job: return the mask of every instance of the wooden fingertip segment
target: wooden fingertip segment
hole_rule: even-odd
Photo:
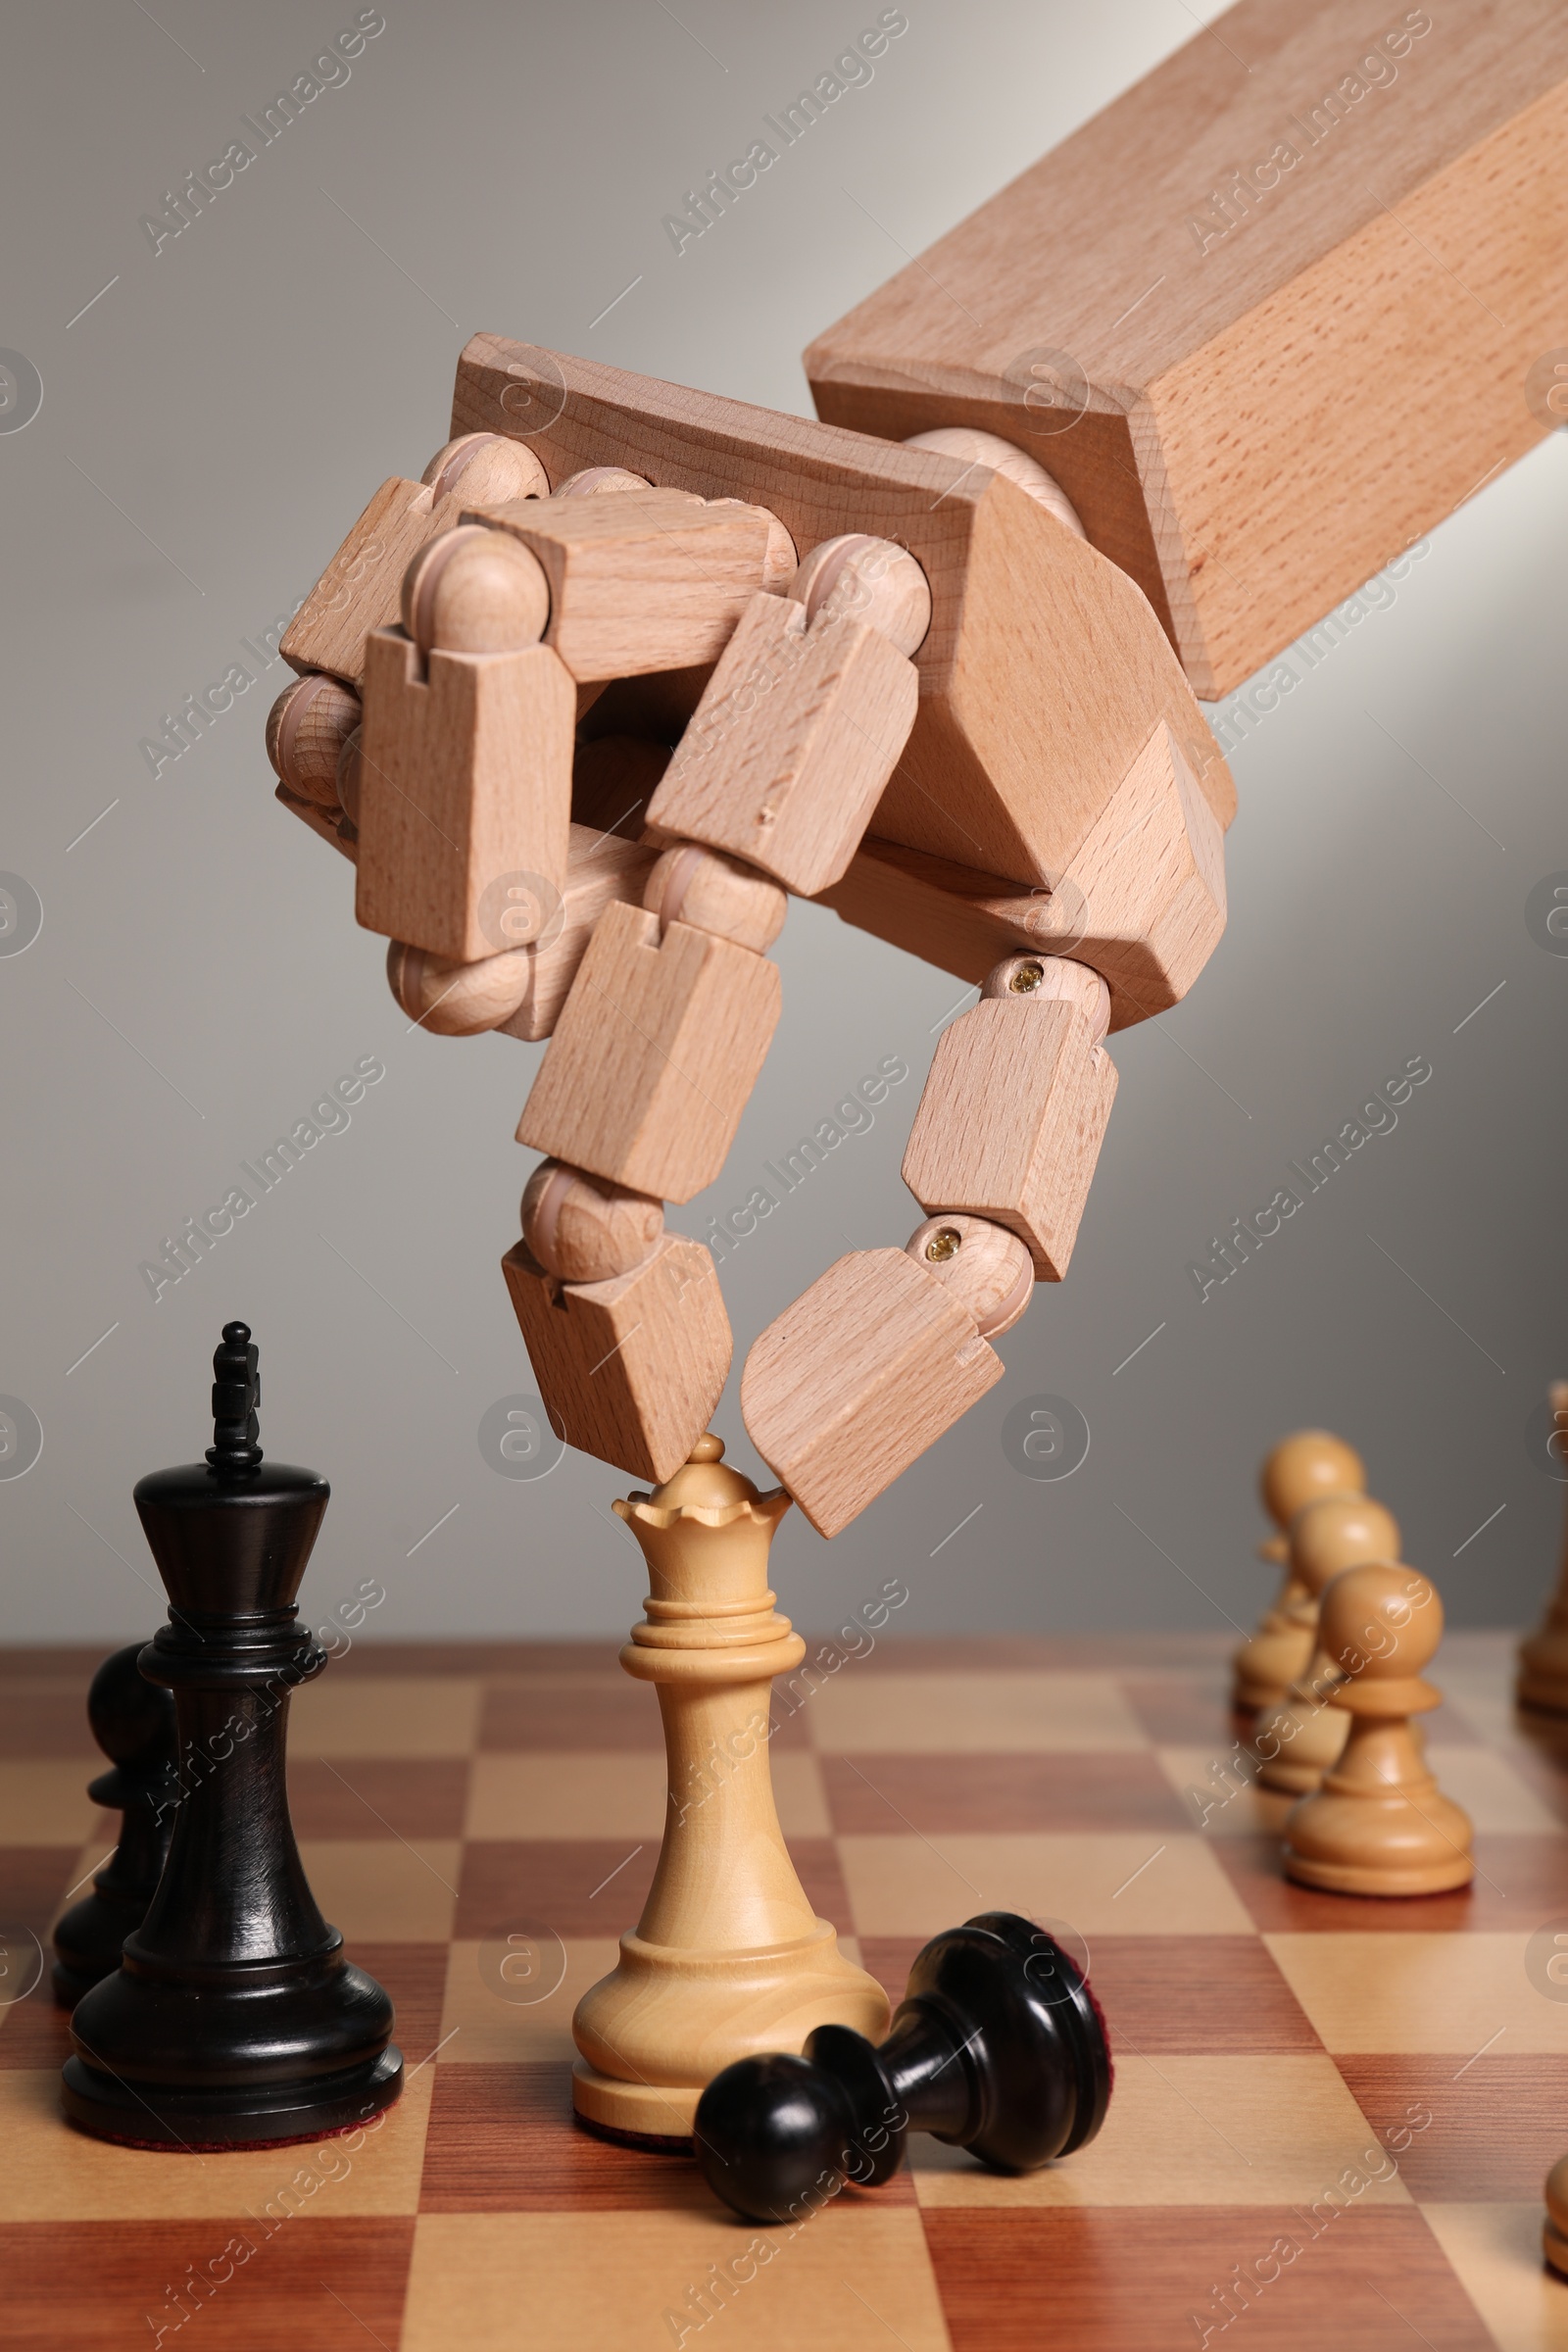
[[[843,875],[914,724],[919,685],[914,665],[877,628],[853,617],[828,614],[809,625],[803,604],[757,594],[734,630],[649,808],[650,824],[739,858],[802,895],[814,895]]]
[[[657,1483],[673,1475],[703,1434],[722,1392],[732,1353],[731,1336],[712,1261],[705,1247],[679,1234],[666,1234],[648,1258],[629,1272],[597,1283],[565,1284],[545,1272],[520,1241],[501,1262],[547,1415],[568,1444],[638,1478]]]
[[[819,1534],[838,1534],[1001,1378],[1004,1367],[969,1314],[936,1275],[901,1250],[884,1249],[842,1256],[760,1335],[748,1355],[741,1388],[742,1412],[752,1442]]]
[[[591,938],[523,1111],[516,1141],[631,1190],[682,1203],[717,1177],[775,1028],[781,1004],[778,967],[748,949],[675,921],[662,935],[657,915],[619,903],[607,906]]]
[[[370,631],[398,622],[403,577],[412,560],[428,539],[459,521],[458,507],[437,506],[431,487],[393,477],[380,486],[289,625],[278,647],[283,660],[300,672],[326,671],[357,687],[364,676],[366,640]]]
[[[984,1001],[950,1024],[940,1039],[903,1161],[904,1180],[928,1212],[959,1210],[1006,1227],[1027,1246],[1040,1280],[1061,1280],[1069,1262],[1116,1089],[1117,1073],[1083,1013],[1067,1002],[1013,997]]]
[[[358,919],[364,927],[464,963],[526,944],[558,913],[567,866],[574,697],[570,676],[548,646],[487,656],[432,651],[422,671],[418,648],[398,629],[374,631],[368,647],[361,764]],[[517,922],[508,890],[528,893],[530,931]]]
[[[771,519],[763,510],[733,503],[707,505],[680,491],[653,490],[500,505],[480,517],[514,535],[540,563],[549,582],[550,617],[547,639],[577,681],[617,678],[716,660],[749,600],[763,583]]]

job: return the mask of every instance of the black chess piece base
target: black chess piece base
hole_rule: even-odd
[[[76,2049],[63,2070],[63,2105],[69,2120],[94,2136],[135,2145],[209,2150],[303,2140],[356,2129],[397,2098],[402,2088],[402,2053],[384,2040],[391,2022],[391,2003],[372,1978],[345,1961],[339,1937],[309,1966],[298,1962],[211,1970],[207,2017],[190,1969],[163,1970],[138,1953],[133,1935],[119,1973],[94,1993],[91,2011],[73,2027]],[[111,2049],[134,2052],[133,2065],[95,2062],[101,2041]]]
[[[891,2178],[903,2162],[908,2131],[924,2130],[1003,2172],[1023,2173],[1075,2151],[1099,2131],[1108,2105],[1112,2073],[1103,2020],[1079,1968],[1051,1936],[1016,1915],[989,1912],[936,1937],[918,1954],[887,2039],[876,2046],[845,2026],[818,2027],[800,2056],[782,2054],[743,2059],[713,2078],[698,2105],[693,2135],[698,2161],[715,2193],[743,2216],[766,2223],[803,2218],[849,2182],[871,2188]]]

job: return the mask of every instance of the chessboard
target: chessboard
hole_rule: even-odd
[[[880,1642],[777,1717],[771,1756],[781,1820],[814,1904],[897,1998],[920,1942],[979,1910],[1006,1907],[1078,1940],[1110,2028],[1116,2082],[1104,2131],[1076,2156],[1030,2178],[1001,2178],[926,2137],[911,2141],[911,2167],[879,2191],[845,2190],[815,2218],[765,2232],[719,2208],[689,2159],[592,2138],[570,2117],[571,2008],[638,1913],[658,1850],[665,1801],[658,1706],[603,1644],[357,1645],[294,1699],[290,1775],[296,1831],[320,1906],[395,2000],[408,2087],[378,2132],[283,2149],[201,2155],[122,2149],[75,2134],[57,2108],[66,2030],[42,1984],[24,1989],[56,1912],[105,1855],[108,1826],[83,1793],[101,1764],[82,1712],[96,1651],[0,1652],[0,2311],[14,2352],[430,2352],[839,2351],[1127,2352],[1236,2341],[1262,2352],[1568,2347],[1568,2287],[1541,2266],[1542,2180],[1568,2144],[1568,1730],[1513,1714],[1509,1637],[1450,1634],[1433,1671],[1447,1697],[1426,1728],[1439,1782],[1475,1819],[1478,1876],[1469,1891],[1389,1902],[1313,1893],[1285,1883],[1277,1854],[1283,1809],[1239,1765],[1224,1645],[1187,1636]]]

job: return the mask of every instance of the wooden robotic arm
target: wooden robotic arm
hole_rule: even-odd
[[[842,1259],[759,1340],[746,1368],[742,1407],[757,1444],[822,1533],[836,1533],[1002,1374],[991,1341],[1019,1317],[1034,1282],[1064,1272],[1116,1082],[1102,1037],[1179,999],[1223,927],[1222,830],[1235,803],[1229,777],[1146,600],[1096,551],[1046,470],[993,435],[934,428],[904,450],[479,337],[460,363],[454,440],[416,484],[385,484],[298,617],[282,649],[307,674],[278,701],[269,734],[281,798],[358,862],[358,919],[388,936],[391,985],[412,1017],[441,1032],[550,1036],[517,1138],[542,1153],[504,1270],[547,1408],[571,1442],[650,1481],[667,1479],[708,1425],[733,1348],[711,1258],[662,1218],[717,1177],[779,1016],[778,971],[767,956],[793,891],[976,980],[986,993],[944,1036],[910,1141],[905,1176],[929,1217],[906,1247]],[[383,558],[395,514],[406,533],[401,577]],[[523,399],[527,445],[503,430]]]

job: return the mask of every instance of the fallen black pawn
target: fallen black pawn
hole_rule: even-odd
[[[171,1841],[177,1800],[175,1709],[170,1691],[147,1682],[139,1672],[140,1642],[110,1654],[95,1673],[88,1694],[88,1718],[94,1737],[114,1767],[91,1782],[86,1792],[94,1804],[122,1813],[122,1831],[115,1851],[94,1876],[93,1890],[67,1910],[55,1927],[52,1983],[56,2002],[69,2009],[99,1980],[120,1967],[124,1937],[140,1926],[157,1887]]]
[[[1074,2151],[1098,2132],[1109,2104],[1112,2071],[1103,2018],[1080,1969],[1055,1940],[1022,1917],[994,1911],[939,1935],[918,1954],[887,2038],[876,2046],[853,2030],[829,2024],[811,2033],[803,2054],[745,2058],[722,2071],[706,2088],[695,2113],[694,2141],[699,2164],[714,2192],[740,2214],[762,2223],[804,2219],[848,2182],[877,2186],[900,2170],[910,2129],[962,2147],[996,2170],[1020,2174]]]

